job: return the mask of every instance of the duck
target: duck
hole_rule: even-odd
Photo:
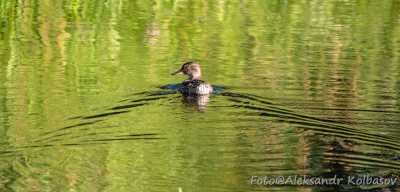
[[[201,80],[201,68],[199,63],[195,61],[188,61],[190,62],[183,63],[180,69],[170,75],[184,74],[183,75],[188,75],[188,79],[183,81],[181,84],[180,88],[178,89],[182,94],[187,95],[195,96],[198,95],[210,95],[213,93],[213,89],[212,85],[211,85],[205,81]]]

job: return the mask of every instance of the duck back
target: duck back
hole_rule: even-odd
[[[182,83],[182,88],[180,91],[185,94],[192,95],[207,95],[212,93],[213,89],[211,85],[206,82],[202,80],[197,80],[187,80]]]

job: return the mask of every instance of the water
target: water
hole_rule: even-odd
[[[326,178],[369,175],[379,177],[399,178],[400,161],[400,101],[400,3],[396,1],[130,1],[109,0],[105,1],[14,1],[0,0],[0,162],[0,191],[267,191],[395,191],[400,189],[399,185],[333,185],[329,186],[259,185],[249,183],[252,176],[267,176],[271,177],[301,175]],[[159,88],[181,82],[185,77],[170,76],[182,63],[194,59],[202,63],[203,79],[222,89],[218,94],[201,98],[186,98],[173,90]]]

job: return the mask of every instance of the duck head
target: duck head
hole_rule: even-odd
[[[189,76],[189,80],[199,80],[201,77],[201,71],[200,64],[196,62],[192,61],[191,61],[183,64],[179,70],[171,74],[171,75],[182,74]]]

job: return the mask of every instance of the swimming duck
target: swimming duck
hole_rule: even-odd
[[[186,80],[182,82],[182,87],[178,90],[182,93],[188,95],[207,95],[212,94],[213,90],[212,86],[206,82],[200,79],[201,77],[201,71],[200,64],[196,62],[192,61],[183,64],[181,68],[177,71],[171,74],[172,75],[180,74],[184,74],[190,77]]]

